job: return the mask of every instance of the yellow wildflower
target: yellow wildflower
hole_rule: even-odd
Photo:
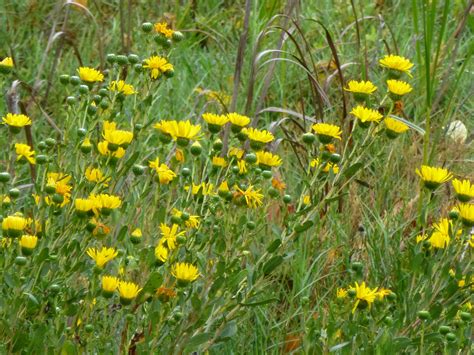
[[[35,151],[31,150],[31,148],[29,145],[21,143],[15,143],[15,149],[17,156],[16,160],[19,161],[23,159],[34,165],[36,162],[34,157],[35,153]]]
[[[169,39],[172,38],[174,31],[167,26],[169,25],[165,22],[160,22],[162,23],[155,23],[154,26],[154,31],[157,33],[161,34],[167,38]]]
[[[126,84],[124,80],[120,80],[118,81],[112,81],[109,86],[109,90],[114,92],[118,92],[123,94],[127,96],[130,95],[136,94],[136,92],[131,84]]]
[[[199,276],[199,271],[197,267],[191,264],[187,263],[178,263],[174,264],[171,270],[171,274],[178,280],[178,284],[185,285],[196,280],[200,275]]]
[[[470,200],[474,198],[474,185],[468,180],[467,179],[463,180],[453,179],[452,182],[453,187],[455,191],[457,199],[462,202],[469,202]]]
[[[332,139],[337,139],[341,140],[341,136],[342,132],[339,126],[331,124],[323,123],[317,123],[312,126],[312,128],[316,133],[320,139],[321,143],[326,144],[330,143]]]
[[[413,65],[408,59],[401,56],[395,55],[386,55],[385,57],[379,60],[379,64],[383,67],[400,73],[407,73],[411,78],[410,70],[413,66]]]
[[[166,164],[162,163],[160,164],[159,158],[158,157],[153,161],[149,161],[149,167],[155,171],[158,177],[160,184],[168,184],[177,176]]]
[[[7,113],[6,117],[2,117],[3,123],[11,127],[20,128],[31,125],[32,123],[31,119],[27,116],[22,114],[17,114]]]
[[[402,81],[391,79],[392,80],[387,80],[387,84],[389,92],[394,95],[396,99],[400,98],[400,97],[409,93],[413,90],[411,86],[407,83]]]
[[[416,173],[422,179],[425,186],[430,189],[435,189],[452,178],[452,175],[447,169],[422,165],[420,169],[416,168]]]
[[[102,247],[101,251],[95,248],[88,248],[86,252],[95,262],[97,267],[102,268],[103,268],[105,264],[114,259],[118,254],[118,253],[115,248]]]
[[[364,127],[365,125],[363,124],[368,124],[372,122],[378,123],[382,118],[383,117],[378,111],[373,109],[367,108],[361,105],[359,105],[352,109],[350,113],[360,120]]]
[[[158,56],[151,56],[150,58],[146,59],[145,59],[144,63],[143,68],[151,70],[150,75],[152,79],[156,79],[160,77],[162,73],[163,74],[166,74],[170,72],[173,72],[173,65],[169,63],[166,59]]]
[[[277,155],[270,152],[264,151],[258,151],[257,153],[256,151],[257,160],[257,164],[264,167],[264,168],[271,167],[275,167],[280,166],[282,162],[280,157]]]
[[[81,80],[88,83],[102,82],[104,78],[104,75],[99,71],[95,69],[88,67],[80,67],[77,71]]]
[[[348,82],[348,87],[343,89],[350,92],[351,92],[355,94],[369,95],[374,93],[377,89],[377,88],[372,82],[368,81],[358,81],[352,80]]]

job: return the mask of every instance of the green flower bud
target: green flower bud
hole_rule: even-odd
[[[417,313],[419,318],[423,320],[426,320],[430,318],[430,314],[429,312],[425,310],[422,310]]]
[[[69,82],[70,78],[69,75],[62,74],[64,75],[60,75],[59,80],[61,84],[65,85],[69,84],[70,80]]]
[[[304,143],[309,145],[314,143],[316,139],[316,137],[313,133],[309,132],[302,134],[302,140]]]
[[[116,62],[117,60],[117,56],[115,54],[109,53],[111,54],[107,54],[106,58],[107,62],[111,63],[112,64]]]
[[[129,61],[128,60],[127,56],[123,55],[117,55],[116,58],[116,62],[120,65],[124,66],[128,64]]]
[[[69,82],[73,85],[76,86],[81,84],[81,80],[80,77],[76,76],[72,76],[69,78]]]
[[[144,22],[141,26],[141,28],[143,32],[148,33],[152,31],[153,29],[153,24],[149,22]]]

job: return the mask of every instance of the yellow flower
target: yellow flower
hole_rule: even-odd
[[[81,80],[88,83],[102,82],[104,78],[104,75],[99,71],[95,69],[88,67],[80,67],[77,71]]]
[[[120,281],[118,286],[118,290],[120,295],[120,300],[122,304],[126,305],[130,304],[133,299],[136,298],[139,293],[142,289],[137,285],[135,283],[131,282]]]
[[[447,169],[422,165],[420,169],[416,168],[416,173],[422,179],[425,186],[430,189],[435,189],[452,178],[452,175]]]
[[[20,143],[15,143],[15,149],[17,156],[16,160],[19,161],[23,158],[29,162],[29,163],[34,165],[36,162],[34,157],[35,153],[35,151],[31,150],[31,148],[29,145]]]
[[[144,63],[143,68],[151,70],[151,71],[150,75],[152,79],[156,79],[159,78],[162,73],[168,73],[173,71],[173,65],[169,63],[166,59],[158,56],[152,56],[149,58],[144,60]]]
[[[201,129],[201,125],[194,125],[188,120],[184,121],[170,121],[168,129],[170,134],[174,140],[183,139],[187,141],[196,137],[199,133]]]
[[[113,195],[103,193],[97,196],[100,202],[101,210],[105,215],[109,212],[108,210],[116,209],[120,207],[122,202],[120,197]]]
[[[452,234],[453,225],[452,221],[446,218],[442,218],[438,223],[434,223],[433,226],[435,230],[443,234],[448,235]]]
[[[100,169],[89,166],[89,167],[86,168],[85,175],[86,179],[90,182],[100,183],[104,183],[104,186],[107,186],[107,182],[110,181],[110,178],[106,178]]]
[[[237,159],[241,159],[243,157],[244,151],[244,150],[239,148],[233,147],[229,149],[229,157],[236,157]]]
[[[26,228],[28,224],[28,220],[24,218],[21,214],[14,214],[16,215],[12,215],[5,217],[2,221],[2,230],[8,235],[6,236],[16,237],[20,236],[22,231]]]
[[[386,117],[384,120],[384,125],[385,123],[386,130],[388,137],[393,138],[395,138],[400,134],[410,129],[409,128],[409,127],[401,121],[394,119],[390,117]]]
[[[225,158],[217,156],[213,156],[212,159],[212,165],[214,166],[223,168],[227,166],[227,162],[226,162]]]
[[[273,141],[275,137],[272,133],[266,130],[260,130],[253,128],[244,128],[242,131],[251,141],[261,143],[268,143]]]
[[[380,288],[377,293],[377,297],[379,300],[383,300],[384,298],[392,293],[390,289]]]
[[[218,189],[219,192],[223,193],[227,193],[229,192],[229,188],[228,183],[225,179],[219,186]]]
[[[113,130],[109,129],[105,129],[102,136],[108,143],[108,150],[116,151],[119,147],[123,147],[130,144],[133,138],[133,133],[129,131],[119,130],[115,129]]]
[[[426,240],[429,237],[425,234],[420,234],[416,236],[416,243],[418,244]]]
[[[169,28],[166,22],[163,22],[159,23],[155,23],[154,26],[154,31],[163,35],[164,36],[169,39],[172,38],[173,34],[175,31]]]
[[[214,185],[211,183],[201,182],[203,183],[195,185],[197,184],[192,183],[192,186],[191,191],[193,195],[196,195],[201,194],[202,196],[213,195],[214,193]],[[185,190],[188,191],[190,187],[189,186],[185,186]]]
[[[244,197],[247,205],[250,208],[256,208],[262,205],[263,204],[262,200],[264,196],[264,195],[259,192],[262,190],[258,189],[254,190],[254,186],[250,185],[249,186],[245,191],[237,187],[238,192],[237,194]]]
[[[312,129],[316,132],[322,144],[328,144],[333,138],[341,140],[341,136],[342,132],[339,126],[331,124],[323,123],[317,123],[312,126]]]
[[[303,204],[305,205],[309,205],[311,203],[311,199],[310,195],[304,195],[303,198]]]
[[[466,203],[462,203],[457,206],[458,212],[459,210],[459,215],[462,221],[467,227],[471,227],[474,226],[474,204]]]
[[[171,123],[172,121],[161,120],[161,121],[155,124],[154,127],[155,128],[165,134],[170,135],[171,135]]]
[[[367,124],[371,122],[375,122],[377,123],[381,120],[383,116],[376,110],[367,108],[361,105],[359,105],[352,109],[350,113],[360,120],[363,124]]]
[[[118,254],[118,253],[115,248],[101,247],[103,248],[99,251],[98,249],[94,248],[88,248],[86,252],[95,262],[97,267],[102,268],[103,268],[105,264],[114,259]]]
[[[343,299],[346,298],[348,293],[346,289],[342,288],[338,288],[337,291],[336,297],[339,299]]]
[[[13,61],[11,57],[5,57],[4,59],[0,61],[0,66],[3,67],[9,68],[13,68],[14,64]]]
[[[239,174],[242,175],[246,174],[248,170],[247,168],[247,164],[245,160],[240,160],[238,161],[237,162],[237,166],[239,169]]]
[[[32,250],[32,249],[36,248],[38,240],[38,239],[36,236],[32,235],[22,235],[20,239],[19,243],[22,249],[24,249],[23,248]]]
[[[155,257],[158,262],[158,263],[162,264],[166,262],[168,260],[169,252],[167,248],[161,242],[156,246],[155,251]]]
[[[178,232],[178,225],[174,224],[170,227],[163,223],[161,223],[160,226],[161,233],[163,241],[164,242],[166,242],[166,245],[168,249],[173,250],[176,248],[176,241],[177,237],[185,234],[185,231]]]
[[[200,275],[199,276],[199,271],[197,267],[191,264],[187,263],[177,263],[175,264],[174,264],[171,270],[171,274],[177,279],[179,284],[184,285],[185,285],[196,280]]]
[[[249,117],[235,113],[228,113],[227,116],[228,120],[230,121],[233,126],[242,128],[243,127],[247,126],[250,122],[251,121]]]
[[[351,92],[355,94],[360,94],[369,95],[374,93],[377,89],[377,88],[372,82],[368,81],[358,81],[352,80],[348,82],[348,87],[343,89],[350,92]]]
[[[11,127],[21,128],[27,126],[31,125],[32,123],[31,119],[27,116],[22,114],[17,114],[7,113],[6,117],[2,117],[3,123]]]
[[[270,152],[264,151],[258,151],[257,153],[256,151],[257,160],[257,164],[262,166],[265,167],[275,167],[280,166],[282,162],[280,157],[277,155]]]
[[[153,161],[149,161],[149,166],[150,168],[155,170],[158,176],[158,181],[159,179],[160,184],[169,184],[177,175],[165,164],[164,163],[160,164],[159,159],[160,158],[157,158]]]
[[[350,290],[355,290],[356,295],[355,293],[356,301],[351,313],[354,313],[358,307],[362,309],[366,308],[367,306],[370,308],[372,303],[374,302],[377,295],[377,288],[371,289],[366,286],[365,282],[362,282],[359,286],[358,282],[355,282],[355,286],[350,288]]]
[[[123,94],[127,96],[130,95],[136,94],[136,92],[131,84],[126,84],[124,80],[120,80],[118,81],[112,81],[109,86],[109,90],[114,92],[118,92]]]
[[[393,55],[386,55],[385,57],[379,60],[379,64],[383,67],[394,71],[402,73],[407,73],[411,78],[410,70],[413,66],[413,65],[408,59],[401,56]]]
[[[211,113],[204,113],[202,116],[203,119],[210,125],[222,126],[226,124],[229,120],[227,116],[225,115],[219,115]]]
[[[464,202],[468,202],[472,199],[474,198],[474,185],[468,180],[467,179],[463,180],[453,179],[452,182],[453,187],[456,193],[456,196],[459,201]]]
[[[449,245],[451,239],[449,235],[436,230],[432,234],[428,241],[430,244],[431,248],[443,249]]]
[[[337,174],[339,171],[339,166],[336,164],[329,162],[324,162],[322,166],[322,171],[325,173],[329,173],[327,172],[331,171],[335,174]],[[312,168],[321,166],[320,165],[320,161],[318,158],[314,159],[310,162],[310,165]]]
[[[409,93],[413,90],[411,86],[407,83],[402,81],[391,79],[392,80],[387,80],[387,84],[389,92],[395,95],[395,98],[398,98]]]
[[[83,212],[87,212],[92,211],[95,205],[93,200],[89,199],[76,198],[74,202],[76,211],[81,215],[85,215],[85,213]]]
[[[117,277],[108,275],[103,275],[101,281],[103,294],[110,297],[114,291],[115,292],[117,289],[119,284],[119,280]]]
[[[109,144],[107,141],[103,141],[98,143],[97,147],[100,154],[104,156],[110,156],[114,158],[118,159],[122,158],[125,154],[125,150],[121,147],[114,151],[109,150]]]

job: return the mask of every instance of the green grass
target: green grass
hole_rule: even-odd
[[[432,192],[424,188],[414,170],[423,164],[446,167],[458,178],[473,179],[472,115],[472,39],[474,24],[465,1],[304,1],[292,8],[288,17],[275,16],[291,9],[291,0],[252,1],[240,79],[234,93],[234,76],[240,37],[244,29],[245,1],[196,0],[188,2],[88,1],[87,11],[75,5],[60,6],[56,1],[5,1],[0,7],[0,57],[13,56],[16,71],[0,77],[0,115],[8,113],[8,92],[14,80],[21,80],[19,108],[33,118],[32,141],[35,152],[48,155],[49,164],[36,166],[36,182],[27,166],[15,163],[13,143],[26,138],[9,134],[6,127],[0,129],[1,171],[10,171],[13,181],[0,185],[2,196],[17,187],[21,195],[2,207],[2,217],[18,212],[39,219],[47,231],[24,268],[14,263],[20,252],[16,241],[1,250],[0,351],[6,353],[127,353],[189,353],[193,351],[217,353],[469,353],[472,349],[472,322],[458,318],[472,299],[472,250],[468,228],[445,249],[435,250],[415,242],[417,234],[432,232],[434,223],[446,217],[456,202],[451,182]],[[200,117],[203,112],[225,113],[232,106],[210,101],[196,91],[199,87],[235,97],[235,111],[252,117],[259,128],[273,129],[278,143],[272,147],[284,163],[272,173],[286,183],[291,202],[269,197],[270,185],[253,167],[245,178],[236,177],[228,168],[216,173],[210,170],[213,141]],[[85,114],[88,104],[75,87],[59,83],[60,74],[75,75],[81,60],[83,65],[109,71],[111,78],[122,74],[140,93],[113,107],[119,127],[136,133],[125,158],[114,167],[102,161],[96,152],[83,156],[79,149],[82,139],[75,130],[84,125],[95,145],[108,112],[91,118]],[[414,87],[397,114],[417,127],[391,141],[381,131],[356,129],[351,133],[353,118],[348,112],[356,105],[350,94],[340,89],[350,80],[371,80],[378,88],[377,97],[383,98],[386,78],[377,61],[389,52],[405,56],[414,63],[413,78],[402,77]],[[73,176],[72,199],[86,196],[92,191],[120,194],[124,205],[110,217],[100,217],[113,230],[102,241],[86,232],[74,213],[74,202],[60,209],[43,204],[35,206],[30,194],[44,194],[47,171],[67,172]],[[174,287],[168,266],[155,267],[153,250],[159,239],[159,223],[169,223],[173,207],[201,216],[201,227],[187,232],[187,240],[171,258],[197,264],[202,277],[167,303],[159,301],[153,292],[161,284]],[[99,295],[100,280],[85,249],[102,244],[120,249],[120,254],[107,268],[107,273],[117,275],[120,267],[126,268],[124,278],[146,288],[132,306],[120,308],[118,297],[108,301]],[[320,178],[306,168],[313,158],[322,156],[317,144],[306,146],[300,138],[313,124],[307,117],[343,126],[343,138],[335,147],[342,156],[341,173]],[[190,167],[194,183],[208,179],[217,186],[223,178],[257,186],[265,194],[263,207],[252,210],[218,198],[194,199],[183,188],[191,182],[182,175],[182,167]],[[203,126],[203,155],[194,159],[187,150],[183,165],[172,158],[175,146],[161,144],[152,125],[166,119],[190,120]],[[166,55],[175,68],[174,77],[154,83],[128,66],[126,73],[106,63],[106,54],[138,54],[141,60],[155,52]],[[387,287],[397,296],[352,314],[353,299],[336,299],[337,290],[353,284],[365,280],[369,287]],[[185,37],[165,50],[139,29],[143,22],[167,21]],[[157,156],[179,175],[170,187],[158,187],[149,174],[134,176],[132,165],[146,165]],[[95,163],[112,178],[110,187],[94,187],[83,179],[85,167]],[[443,127],[460,119],[469,131],[465,144],[453,143]],[[135,247],[128,234],[138,225],[144,232],[143,242]],[[40,152],[40,142],[55,137],[57,146]],[[450,342],[438,327],[449,326],[456,339]],[[80,104],[69,108],[66,97],[81,97]],[[46,119],[46,113],[65,134],[56,133]],[[312,203],[306,209],[300,201],[309,193]],[[430,320],[420,320],[418,311],[430,311]],[[244,146],[231,133],[230,146]],[[130,39],[130,53],[123,47],[123,38]],[[51,290],[53,283],[61,288],[55,296]],[[378,109],[379,101],[372,99],[370,106]],[[308,230],[295,231],[311,221]],[[462,288],[457,285],[462,276],[466,281]],[[256,224],[256,229],[248,228],[248,220]],[[342,73],[333,57],[336,52]],[[126,15],[121,20],[120,5]]]

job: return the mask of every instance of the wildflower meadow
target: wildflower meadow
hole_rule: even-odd
[[[474,6],[472,0],[334,0],[194,0],[190,1],[86,0],[4,0],[0,5],[0,145],[0,354],[473,354],[474,253],[474,109],[473,62]]]

